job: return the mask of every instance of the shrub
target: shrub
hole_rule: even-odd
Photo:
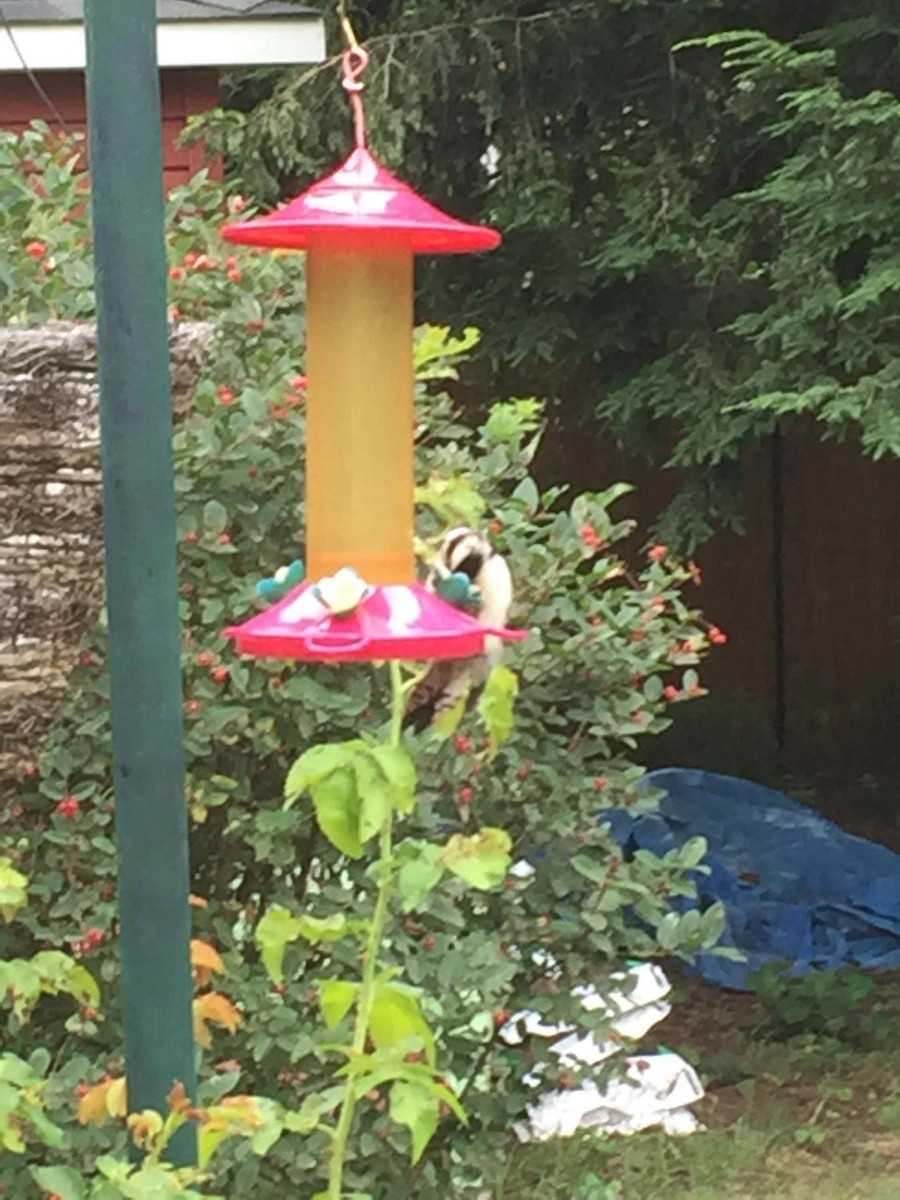
[[[508,1014],[526,1006],[564,1020],[576,1013],[570,986],[592,980],[601,988],[622,958],[693,952],[716,942],[723,919],[718,908],[682,919],[670,910],[670,898],[688,894],[703,844],[626,862],[597,815],[599,808],[653,806],[635,759],[640,740],[668,726],[667,707],[704,691],[695,668],[715,636],[684,595],[693,575],[662,547],[632,547],[633,523],[616,519],[613,508],[627,485],[570,498],[562,487],[541,493],[528,471],[543,425],[540,406],[528,398],[500,401],[474,430],[449,390],[478,335],[425,327],[416,337],[420,550],[452,522],[484,524],[511,564],[518,591],[514,618],[533,630],[528,643],[508,656],[521,684],[515,731],[500,749],[486,741],[477,714],[448,739],[425,738],[417,747],[419,784],[416,807],[404,821],[404,837],[429,843],[485,826],[509,831],[514,853],[535,863],[536,874],[489,891],[437,888],[405,913],[393,909],[382,959],[421,992],[423,1009],[436,1032],[444,1078],[466,1107],[468,1126],[444,1117],[426,1153],[410,1172],[408,1132],[392,1121],[379,1094],[356,1122],[348,1170],[352,1190],[379,1198],[394,1193],[398,1177],[422,1200],[473,1195],[489,1182],[529,1093],[521,1078],[536,1052],[510,1052],[495,1034]],[[181,317],[214,317],[218,330],[204,380],[175,435],[188,768],[196,938],[214,954],[231,1033],[204,1026],[201,1046],[204,1105],[235,1093],[264,1096],[265,1129],[227,1144],[210,1169],[225,1195],[309,1197],[320,1190],[329,1138],[318,1128],[300,1142],[281,1135],[286,1114],[329,1085],[331,1032],[319,1028],[320,981],[355,969],[356,949],[347,941],[298,940],[289,945],[272,981],[260,961],[259,926],[277,907],[335,921],[368,919],[371,901],[366,862],[351,861],[322,836],[310,806],[283,807],[284,781],[292,762],[315,744],[348,740],[387,721],[388,707],[367,670],[241,661],[221,636],[224,624],[253,610],[255,581],[302,553],[302,270],[298,259],[225,252],[217,239],[217,224],[241,203],[202,176],[170,198],[168,236],[173,268],[172,297]],[[27,1032],[11,1017],[9,1044],[24,1059],[38,1048],[53,1062],[43,1095],[50,1117],[65,1125],[65,1163],[91,1174],[124,1150],[124,1128],[72,1125],[75,1088],[122,1074],[108,690],[102,616],[86,638],[56,727],[24,771],[14,817],[8,808],[0,830],[11,865],[31,878],[30,904],[2,951],[22,956],[65,946],[103,985],[104,1009],[64,1014],[52,998],[38,1004]],[[50,312],[90,316],[89,284],[63,301],[52,270],[37,276],[26,246],[40,235],[53,262],[65,263],[50,218],[56,195],[76,191],[74,162],[33,131],[20,142],[0,138],[0,151],[17,171],[25,154],[44,177],[46,195],[0,216],[14,274],[2,304],[8,319],[42,320]],[[69,255],[70,237],[86,256],[85,211],[78,209],[62,234]],[[2,1165],[0,1181],[13,1180],[18,1168]]]

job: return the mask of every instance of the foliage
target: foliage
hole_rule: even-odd
[[[800,1038],[807,1040],[823,1039],[863,1046],[879,1045],[889,1039],[894,1025],[894,1018],[870,1004],[876,987],[872,977],[853,965],[834,971],[813,972],[806,976],[789,977],[784,966],[769,963],[755,974],[751,982],[767,1013],[766,1031],[772,1038],[784,1040]]]
[[[562,437],[574,448],[596,416],[633,451],[641,446],[685,479],[660,536],[677,529],[689,542],[705,537],[711,514],[736,519],[742,449],[781,425],[814,420],[822,437],[853,437],[874,457],[900,451],[894,331],[900,302],[897,205],[900,114],[896,11],[888,0],[789,5],[760,0],[615,0],[600,4],[497,5],[493,0],[359,0],[350,6],[372,56],[366,95],[375,149],[430,196],[466,217],[494,222],[505,230],[505,246],[489,260],[438,261],[422,270],[421,310],[424,318],[483,324],[485,357],[565,404]],[[333,61],[322,68],[241,74],[233,78],[228,111],[201,123],[254,195],[269,203],[332,165],[347,149],[349,122]],[[340,46],[331,0],[322,0],[334,51]]]
[[[235,1195],[309,1197],[319,1187],[331,1143],[318,1118],[341,1098],[329,1093],[335,1033],[320,1022],[342,1025],[362,935],[377,914],[379,876],[365,854],[388,804],[400,809],[396,903],[389,905],[380,961],[394,1013],[403,1009],[428,1065],[433,1036],[449,1098],[459,1097],[469,1124],[439,1108],[437,1130],[411,1172],[407,1160],[428,1141],[409,1093],[388,1096],[379,1084],[354,1120],[346,1187],[378,1197],[392,1194],[400,1177],[421,1200],[473,1195],[490,1183],[505,1151],[506,1130],[529,1096],[521,1078],[535,1057],[507,1050],[495,1033],[507,1014],[526,1006],[564,1021],[577,1013],[570,985],[590,981],[602,989],[622,957],[691,953],[716,941],[723,919],[717,907],[685,924],[670,912],[670,899],[688,894],[702,846],[624,861],[597,809],[653,806],[634,758],[641,739],[668,726],[667,708],[704,692],[696,667],[719,632],[706,625],[686,597],[693,575],[661,546],[635,546],[633,525],[613,515],[624,484],[584,496],[539,489],[528,471],[545,423],[540,404],[526,397],[496,404],[473,433],[447,390],[478,338],[428,326],[416,335],[419,535],[423,554],[448,524],[464,520],[488,526],[517,580],[516,622],[527,622],[532,636],[510,659],[520,686],[514,730],[502,697],[513,692],[513,675],[500,673],[482,705],[453,733],[416,744],[416,806],[406,750],[375,748],[391,714],[367,670],[239,660],[221,634],[225,624],[255,609],[255,581],[302,554],[302,274],[297,258],[224,253],[216,226],[243,203],[201,177],[170,197],[168,230],[173,304],[181,317],[213,317],[218,332],[194,404],[175,431],[185,694],[202,1090],[194,1117],[206,1128],[252,1097],[252,1119],[205,1164],[212,1189]],[[39,1047],[49,1071],[42,1095],[49,1118],[65,1128],[63,1151],[44,1157],[29,1143],[33,1165],[87,1171],[99,1197],[142,1195],[121,1158],[128,1133],[121,1123],[72,1125],[76,1089],[118,1112],[112,1082],[122,1078],[108,689],[102,618],[87,635],[56,728],[23,768],[18,797],[0,816],[5,868],[31,880],[28,906],[0,946],[4,960],[65,948],[101,982],[105,1007],[63,1011],[54,996],[39,1000],[27,1032],[9,1024],[9,1049],[24,1059]],[[26,154],[46,180],[4,229],[14,277],[2,305],[8,319],[43,319],[49,311],[90,313],[89,298],[57,295],[55,274],[69,260],[69,222],[57,240],[51,218],[56,184],[64,195],[74,184],[72,146],[44,158],[40,134],[0,144],[17,165]],[[535,862],[534,876],[502,880],[509,854]],[[154,1147],[164,1113],[139,1131]],[[15,1178],[17,1167],[1,1164],[0,1183]],[[86,210],[71,218],[85,238]],[[0,898],[19,885],[6,873]],[[396,969],[411,992],[395,990]]]

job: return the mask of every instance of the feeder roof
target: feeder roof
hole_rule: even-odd
[[[175,20],[195,21],[200,20],[225,20],[287,16],[318,15],[314,9],[282,0],[157,0],[158,19],[162,21]],[[6,18],[13,23],[54,23],[79,22],[83,20],[84,0],[6,0],[4,7]]]
[[[351,616],[335,616],[316,595],[316,585],[307,582],[296,588],[283,599],[241,625],[227,629],[225,635],[235,640],[238,651],[249,656],[325,662],[456,659],[483,655],[486,637],[493,635],[510,640],[523,640],[525,631],[486,628],[473,617],[458,610],[420,584],[375,586]]]
[[[322,62],[325,57],[324,23],[320,12],[310,7],[277,0],[156,0],[158,57],[160,68],[231,67]],[[82,71],[85,67],[84,0],[3,0],[0,27],[0,72],[45,71]]]
[[[300,196],[270,214],[228,227],[222,232],[226,240],[268,248],[305,249],[332,241],[349,242],[358,247],[398,244],[417,253],[452,253],[494,249],[501,241],[500,233],[487,227],[463,223],[436,208],[391,174],[364,148],[357,148],[332,174],[316,183]]]

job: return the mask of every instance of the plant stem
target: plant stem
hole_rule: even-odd
[[[379,952],[386,926],[395,873],[390,865],[393,844],[393,811],[386,820],[380,834],[379,851],[382,868],[375,908],[363,956],[363,974],[356,1015],[349,1065],[365,1052],[370,1018],[375,998]],[[347,1080],[339,1118],[333,1138],[329,1168],[328,1200],[342,1200],[344,1163],[356,1104],[356,1078],[352,1073]],[[399,663],[390,662],[392,705],[389,744],[396,747],[400,744],[406,692]]]

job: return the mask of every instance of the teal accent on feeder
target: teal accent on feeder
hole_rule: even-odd
[[[448,603],[459,609],[468,610],[478,610],[481,606],[481,594],[479,589],[474,586],[470,578],[464,572],[454,572],[445,576],[441,576],[436,580],[435,589],[438,595]]]
[[[295,560],[288,566],[280,568],[273,577],[264,578],[257,583],[256,590],[259,597],[268,603],[274,603],[283,598],[295,587],[303,582],[305,571],[303,560]]]

